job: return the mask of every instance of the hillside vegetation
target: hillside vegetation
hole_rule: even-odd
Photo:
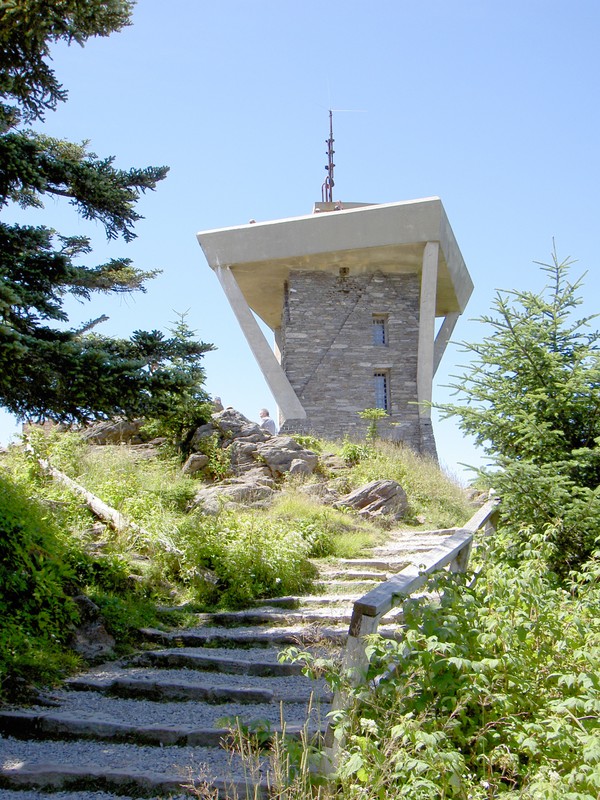
[[[208,516],[199,509],[187,510],[201,482],[182,474],[179,458],[160,451],[149,458],[147,452],[124,446],[89,446],[77,433],[32,431],[28,436],[29,450],[14,445],[0,458],[0,548],[0,699],[28,685],[55,681],[76,666],[76,659],[68,646],[79,613],[72,597],[85,593],[99,608],[121,651],[134,643],[138,627],[185,620],[185,611],[163,611],[164,607],[198,610],[241,607],[258,598],[309,591],[316,575],[311,557],[351,556],[381,539],[383,529],[361,519],[357,514],[323,505],[300,491],[304,480],[291,477],[281,483],[276,502],[266,508],[244,508]],[[409,501],[408,522],[439,528],[461,523],[471,514],[463,489],[441,474],[436,465],[400,448],[387,445],[333,445],[313,440],[317,450],[344,453],[350,465],[335,479],[351,489],[376,477],[395,478],[405,487]],[[38,459],[46,459],[139,526],[118,531],[99,523],[78,497],[42,472]],[[309,480],[326,480],[323,470]]]
[[[352,702],[336,723],[346,734],[340,769],[334,781],[311,789],[316,797],[373,800],[383,798],[486,800],[510,793],[531,800],[596,800],[600,792],[600,562],[595,551],[578,572],[564,576],[547,569],[554,545],[533,529],[521,529],[519,556],[515,557],[514,537],[509,525],[492,540],[478,542],[468,576],[435,575],[432,588],[443,590],[439,604],[415,600],[406,605],[404,640],[399,644],[374,636],[370,643],[369,681],[357,690],[347,686]],[[332,478],[324,474],[282,481],[277,501],[267,508],[230,510],[213,516],[187,510],[199,482],[182,474],[178,458],[162,455],[147,457],[134,448],[121,446],[89,447],[74,433],[36,433],[30,438],[34,453],[14,446],[0,458],[0,570],[0,671],[3,700],[39,685],[56,682],[79,665],[68,643],[80,612],[72,597],[83,592],[98,605],[120,653],[134,646],[139,626],[185,624],[187,611],[250,605],[255,598],[310,590],[314,578],[313,557],[351,556],[386,536],[384,530],[350,512],[319,504],[301,491],[304,482]],[[314,440],[312,446],[323,453],[336,449],[349,464],[335,479],[350,488],[380,476],[400,480],[409,498],[408,524],[440,528],[464,522],[472,513],[464,491],[441,473],[435,465],[403,449],[382,443],[334,445]],[[72,493],[42,473],[36,456],[44,457],[141,526],[117,532],[99,523]],[[323,671],[335,687],[347,681],[335,666],[308,661],[305,669]]]

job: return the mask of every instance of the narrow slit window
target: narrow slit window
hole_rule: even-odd
[[[387,371],[375,371],[374,377],[375,408],[379,408],[388,412],[390,411],[389,374]]]
[[[387,320],[386,316],[382,315],[373,315],[372,322],[372,344],[378,346],[386,346],[388,343]]]

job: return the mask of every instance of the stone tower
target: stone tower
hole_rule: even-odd
[[[284,431],[310,433],[329,438],[363,438],[367,424],[356,413],[367,408],[382,408],[388,415],[379,425],[381,435],[404,442],[419,452],[436,456],[429,407],[433,378],[456,321],[466,306],[473,286],[439,197],[379,205],[318,203],[311,215],[202,232],[197,237],[211,268],[215,271],[277,403]],[[274,349],[266,341],[254,313],[274,332]]]

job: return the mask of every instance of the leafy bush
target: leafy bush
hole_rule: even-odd
[[[438,605],[424,598],[406,603],[404,639],[400,642],[373,636],[369,645],[370,664],[367,683],[356,689],[346,686],[354,701],[349,713],[338,715],[338,724],[348,735],[340,773],[344,798],[409,798],[482,800],[512,793],[526,799],[594,800],[600,791],[600,623],[597,613],[600,596],[600,561],[589,561],[585,575],[578,576],[567,592],[547,570],[540,536],[525,551],[519,568],[508,567],[502,559],[503,540],[497,543],[497,554],[481,573],[475,587],[468,588],[463,577],[443,573],[433,579],[428,589],[444,592]]]
[[[221,447],[217,433],[216,432],[208,436],[202,438],[197,446],[198,451],[206,455],[208,459],[205,471],[213,480],[223,480],[231,474],[231,455],[228,449]]]
[[[199,511],[188,516],[180,528],[178,544],[182,556],[170,559],[179,571],[178,578],[198,587],[201,592],[208,593],[208,598],[222,606],[239,606],[256,598],[307,591],[317,572],[307,559],[310,545],[301,535],[274,521],[266,521],[252,515],[222,513],[217,517],[207,517]],[[216,583],[211,586],[202,570],[203,566],[215,575]]]
[[[292,437],[296,442],[304,448],[312,451],[316,453],[322,452],[323,448],[323,441],[314,436],[310,435],[293,434]]]
[[[353,442],[347,439],[346,438],[340,451],[340,455],[348,466],[354,466],[358,464],[362,461],[371,457],[374,455],[374,448],[369,444],[364,444]]]
[[[78,616],[76,606],[63,587],[73,582],[75,576],[68,566],[65,558],[68,548],[60,531],[52,522],[46,509],[28,497],[22,486],[0,471],[0,695],[11,690],[13,683],[21,681],[55,680],[70,659],[61,657],[61,648],[71,633]]]

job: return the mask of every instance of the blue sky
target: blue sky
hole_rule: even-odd
[[[190,0],[139,0],[130,28],[85,46],[58,46],[53,56],[57,76],[69,92],[69,101],[47,117],[45,132],[76,141],[87,139],[98,156],[115,155],[118,167],[169,164],[169,177],[139,204],[145,218],[137,227],[138,238],[132,244],[106,243],[102,229],[79,220],[65,202],[49,200],[44,211],[26,215],[67,234],[91,234],[98,263],[107,256],[129,255],[139,267],[163,269],[144,295],[95,299],[92,304],[70,306],[74,323],[106,312],[110,318],[101,332],[122,336],[136,329],[167,329],[179,312],[188,312],[188,321],[199,337],[219,348],[206,356],[207,389],[255,420],[260,407],[275,405],[217,282],[195,238],[196,231],[310,213],[325,175],[328,108],[353,110],[334,113],[336,200],[384,203],[438,195],[442,200],[475,285],[473,296],[454,333],[454,340],[479,340],[486,330],[471,319],[489,311],[496,289],[542,288],[543,275],[533,262],[549,260],[554,238],[559,256],[576,258],[574,276],[586,271],[584,312],[595,314],[600,280],[596,263],[598,220],[598,109],[600,8],[595,0],[424,0],[322,1],[312,0],[220,0],[219,4]],[[459,462],[478,464],[482,458],[448,420],[435,424],[440,461],[452,471],[460,471]],[[436,377],[434,400],[449,396],[444,386],[465,358],[456,346],[449,347]],[[4,414],[0,420],[0,441],[7,441],[14,426]]]

